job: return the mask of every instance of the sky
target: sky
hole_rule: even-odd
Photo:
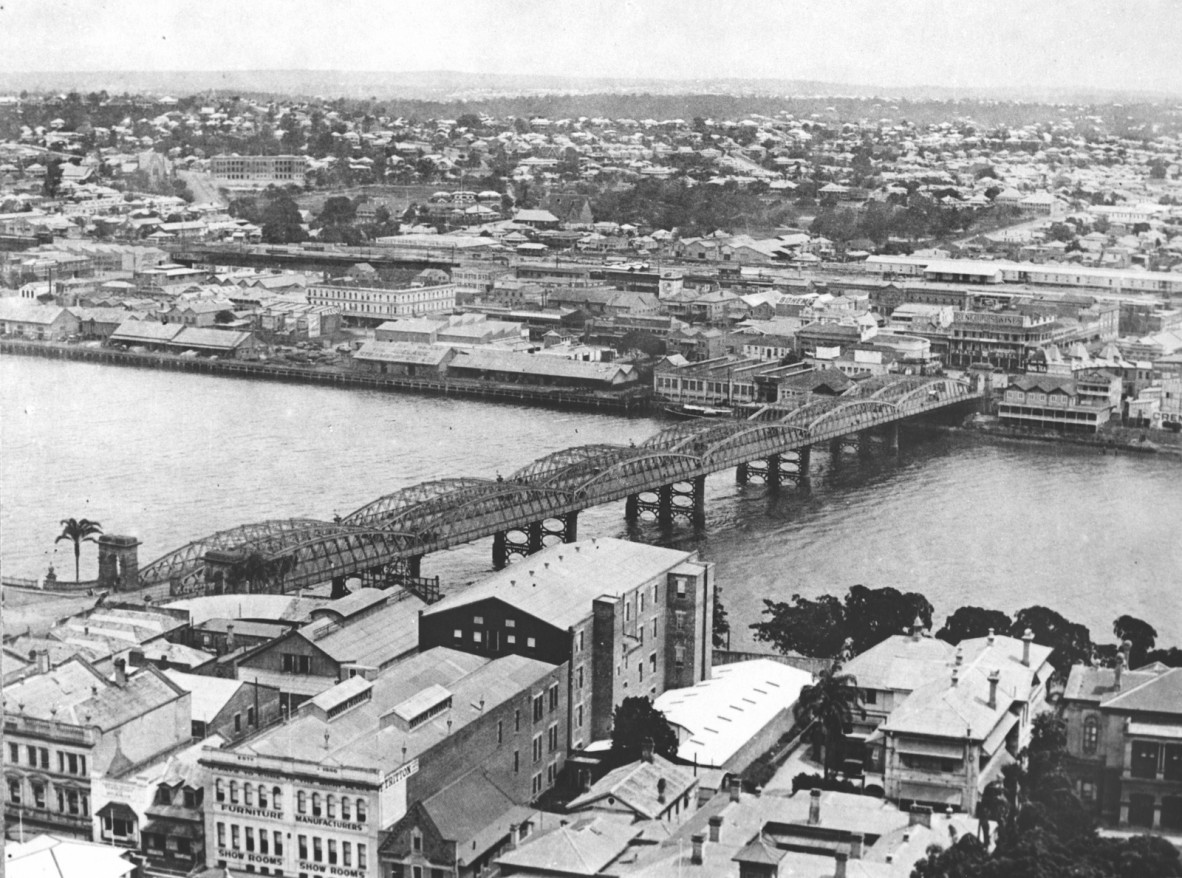
[[[862,85],[976,88],[1086,88],[1182,93],[1182,64],[1176,63],[1182,32],[1182,2],[1175,0],[684,0],[227,0],[0,0],[0,71],[126,71],[308,69],[408,72],[433,70],[610,78],[715,79],[724,77],[803,79]]]

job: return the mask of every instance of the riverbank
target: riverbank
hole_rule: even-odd
[[[996,418],[983,415],[975,415],[962,426],[965,431],[993,438],[1032,442],[1067,444],[1097,448],[1102,453],[1117,453],[1124,452],[1172,456],[1182,460],[1182,435],[1167,431],[1125,427],[1116,425],[1104,427],[1096,434],[1067,434],[1055,431],[1015,427],[1000,424]]]
[[[568,410],[592,411],[629,416],[646,416],[652,407],[652,393],[647,387],[640,387],[618,392],[584,391],[567,388],[537,387],[494,382],[462,380],[431,380],[398,376],[364,374],[333,366],[297,366],[247,361],[181,357],[172,355],[118,350],[104,347],[0,338],[0,353],[54,359],[63,359],[127,367],[148,368],[260,380],[374,389],[391,392],[474,399]]]

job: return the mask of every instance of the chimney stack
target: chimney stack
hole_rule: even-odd
[[[931,815],[932,811],[929,806],[912,805],[909,814],[909,826],[921,825],[928,828],[931,828]]]
[[[995,642],[995,630],[991,627],[988,632],[987,642],[989,646],[993,646]]]
[[[723,817],[719,815],[709,817],[709,841],[715,843],[720,842],[720,833],[723,822]]]
[[[737,803],[741,801],[741,779],[735,775],[730,778],[730,801]]]
[[[1117,692],[1122,688],[1122,682],[1123,670],[1127,665],[1129,653],[1131,649],[1131,644],[1127,639],[1120,644],[1114,668],[1114,688]]]
[[[34,651],[34,656],[36,664],[36,673],[43,674],[50,672],[50,665],[49,652],[47,648],[42,648]]]
[[[703,865],[703,849],[705,840],[705,836],[701,833],[696,833],[691,836],[692,847],[691,862],[694,865]]]
[[[821,790],[813,788],[810,793],[808,825],[812,826],[819,825],[821,814]]]
[[[835,865],[834,878],[847,878],[847,862],[849,855],[843,851],[838,851],[834,853]]]
[[[963,647],[958,646],[956,651],[955,658],[955,664],[960,667],[963,663]]]
[[[233,624],[228,624],[226,627],[226,652],[233,652],[236,647],[236,641]]]
[[[850,847],[849,858],[857,860],[862,858],[863,854],[864,835],[860,834],[853,834],[850,839]]]
[[[989,694],[988,707],[994,710],[997,706],[997,692],[1000,676],[999,671],[995,669],[988,675],[989,687]]]
[[[511,851],[515,850],[517,846],[518,824],[514,823],[509,826],[507,850]]]
[[[115,680],[116,685],[123,686],[127,683],[126,666],[126,660],[123,658],[118,658],[114,660]]]
[[[653,758],[654,742],[652,738],[647,737],[642,741],[641,756],[642,761],[649,763],[653,763]]]
[[[957,687],[959,680],[959,668],[954,667],[952,671],[951,683],[952,687]]]
[[[1034,637],[1033,633],[1030,628],[1027,628],[1022,636],[1023,644],[1023,653],[1022,664],[1026,666],[1030,666],[1030,646],[1033,641]]]

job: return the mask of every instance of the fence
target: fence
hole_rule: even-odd
[[[815,676],[832,665],[833,659],[827,658],[816,658],[795,654],[744,652],[721,649],[714,649],[713,654],[713,665],[722,665],[759,659],[766,659],[778,662],[810,673]]]

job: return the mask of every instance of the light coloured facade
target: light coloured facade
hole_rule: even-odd
[[[289,155],[263,156],[220,155],[210,158],[210,173],[217,179],[230,181],[267,182],[292,182],[300,184],[304,183],[307,170],[307,159],[302,156]]]
[[[368,323],[380,323],[394,318],[435,314],[445,314],[455,309],[457,285],[451,283],[434,286],[395,289],[327,284],[315,284],[308,287],[307,297],[310,304],[337,308],[344,317]]]

